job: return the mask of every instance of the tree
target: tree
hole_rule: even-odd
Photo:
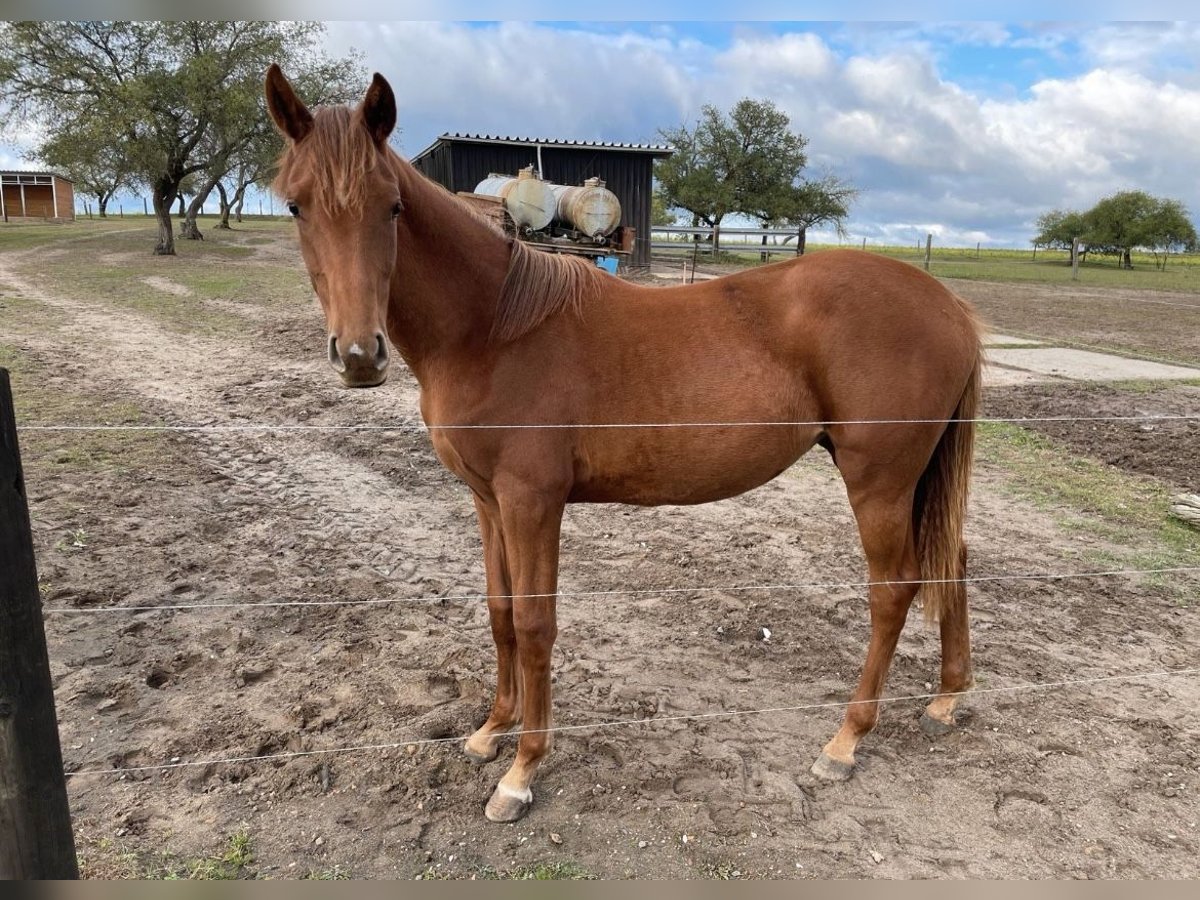
[[[676,148],[671,157],[656,161],[656,176],[665,205],[691,212],[694,224],[704,223],[718,229],[723,218],[730,213],[754,214],[758,210],[780,204],[778,196],[791,190],[807,162],[805,152],[806,138],[789,130],[789,118],[769,101],[742,99],[727,115],[711,105],[704,105],[699,122],[690,131],[686,125],[659,131],[660,136]]]
[[[1086,212],[1052,210],[1037,218],[1038,234],[1032,239],[1035,245],[1068,249],[1077,237],[1093,252],[1116,255],[1122,268],[1132,268],[1132,250],[1142,247],[1155,255],[1157,265],[1165,266],[1167,256],[1172,252],[1194,248],[1197,243],[1197,234],[1186,209],[1180,201],[1166,198],[1155,198],[1142,190],[1122,191],[1102,199]]]
[[[833,224],[839,235],[845,235],[845,221],[848,215],[849,205],[858,194],[858,190],[831,173],[827,173],[817,180],[805,180],[798,184],[768,195],[772,204],[755,211],[755,215],[765,228],[783,225],[797,227],[798,254],[803,255],[805,248],[808,229],[823,224]]]
[[[108,202],[119,191],[135,184],[131,163],[120,144],[111,140],[105,132],[82,128],[61,131],[44,141],[37,152],[37,156],[48,166],[61,172],[73,182],[76,194],[96,197],[99,217],[105,218]],[[30,153],[26,158],[33,158],[34,154]]]
[[[1162,254],[1160,268],[1165,269],[1167,258],[1171,252],[1195,251],[1199,238],[1185,206],[1179,200],[1165,199],[1158,199],[1146,227],[1147,239],[1146,247],[1153,252],[1158,264],[1160,252]]]
[[[1132,269],[1131,252],[1134,247],[1147,246],[1152,237],[1149,227],[1157,201],[1144,191],[1124,191],[1103,199],[1084,215],[1087,226],[1086,237],[1089,248],[1097,252],[1118,255],[1121,268]]]
[[[1033,245],[1055,249],[1070,250],[1076,238],[1081,238],[1086,234],[1088,226],[1083,214],[1072,211],[1065,211],[1056,209],[1043,214],[1035,221],[1039,232],[1032,240]]]
[[[129,160],[133,171],[150,186],[159,229],[155,254],[174,254],[174,238],[170,210],[186,177],[198,173],[210,173],[245,137],[245,130],[266,118],[262,105],[261,74],[272,61],[297,71],[328,62],[315,48],[321,32],[320,24],[289,22],[192,22],[19,22],[0,25],[0,94],[22,121],[36,120],[46,125],[52,137],[72,129],[109,134]],[[203,180],[197,187],[197,196],[203,195]]]
[[[789,118],[769,101],[743,99],[726,115],[711,105],[705,106],[697,126],[660,130],[660,136],[675,147],[673,156],[656,161],[657,199],[666,207],[690,211],[693,225],[704,223],[718,229],[725,215],[736,213],[755,218],[765,226],[794,225],[802,254],[808,228],[825,223],[834,223],[840,233],[857,190],[831,173],[811,180],[802,175],[807,162],[805,137],[791,131]]]
[[[661,189],[657,188],[652,192],[651,203],[651,226],[659,226],[674,225],[676,221],[675,215],[671,213],[663,197]]]

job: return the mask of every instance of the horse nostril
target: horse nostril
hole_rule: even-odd
[[[382,370],[388,366],[389,356],[385,339],[382,333],[377,332],[376,336],[377,344],[377,348],[375,356],[375,369]]]
[[[337,372],[342,373],[346,372],[346,366],[340,355],[337,346],[337,337],[330,334],[328,344],[328,358],[331,365]]]

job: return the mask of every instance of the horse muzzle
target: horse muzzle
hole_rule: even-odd
[[[376,332],[370,341],[345,340],[337,335],[330,335],[328,342],[328,358],[332,367],[340,376],[344,385],[348,387],[361,388],[378,386],[386,380],[390,358],[385,337],[381,332]]]

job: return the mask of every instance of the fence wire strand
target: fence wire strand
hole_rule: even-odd
[[[953,424],[1006,424],[1136,422],[1200,422],[1200,414],[1145,414],[1122,416],[1050,416],[963,418],[896,418],[829,420],[591,423],[485,423],[433,424],[406,422],[387,424],[362,423],[342,424],[201,423],[191,424],[26,424],[18,427],[19,431],[52,433],[125,431],[130,432],[180,432],[229,433],[246,432],[444,431],[461,430],[607,429],[730,428],[737,427],[822,427],[874,425]]]
[[[508,732],[504,737],[518,737],[523,734],[550,734],[635,726],[653,726],[674,722],[709,720],[768,714],[803,712],[871,704],[880,705],[909,701],[930,700],[938,697],[1010,694],[1142,679],[1177,677],[1200,674],[1200,668],[1186,668],[1152,672],[1130,673],[990,688],[944,693],[928,692],[865,700],[835,701],[744,710],[718,710],[709,712],[613,720],[582,724],[557,726],[544,729],[527,729]],[[295,751],[217,759],[193,760],[105,769],[82,769],[66,772],[67,777],[111,775],[124,775],[135,772],[166,771],[184,768],[276,761],[316,756],[390,750],[411,746],[426,746],[466,741],[470,734],[452,737],[420,738],[368,745]]]
[[[971,576],[957,579],[827,582],[803,582],[770,584],[715,586],[689,586],[643,589],[617,589],[504,595],[514,600],[558,598],[594,598],[624,596],[654,596],[707,593],[770,592],[807,589],[858,589],[885,586],[946,584],[977,584],[982,583],[1039,580],[1049,581],[1128,576],[1180,574],[1200,572],[1200,565],[1143,569],[1129,569],[1066,573],[1029,573]],[[158,605],[82,607],[76,608],[60,607],[44,608],[44,614],[98,614],[118,612],[128,613],[202,610],[207,609],[245,609],[295,607],[368,606],[487,600],[489,595],[484,593],[453,595],[431,595],[420,597],[371,598],[363,600],[336,599],[322,600],[272,600]]]

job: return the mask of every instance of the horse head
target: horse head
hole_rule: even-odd
[[[276,64],[267,70],[265,89],[268,111],[287,143],[273,187],[295,220],[304,263],[325,315],[328,336],[327,349],[330,364],[348,387],[370,387],[384,383],[390,362],[386,333],[388,304],[397,248],[397,223],[402,210],[397,174],[398,159],[386,144],[396,122],[396,99],[386,80],[377,72],[358,107],[329,106],[310,112]]]

